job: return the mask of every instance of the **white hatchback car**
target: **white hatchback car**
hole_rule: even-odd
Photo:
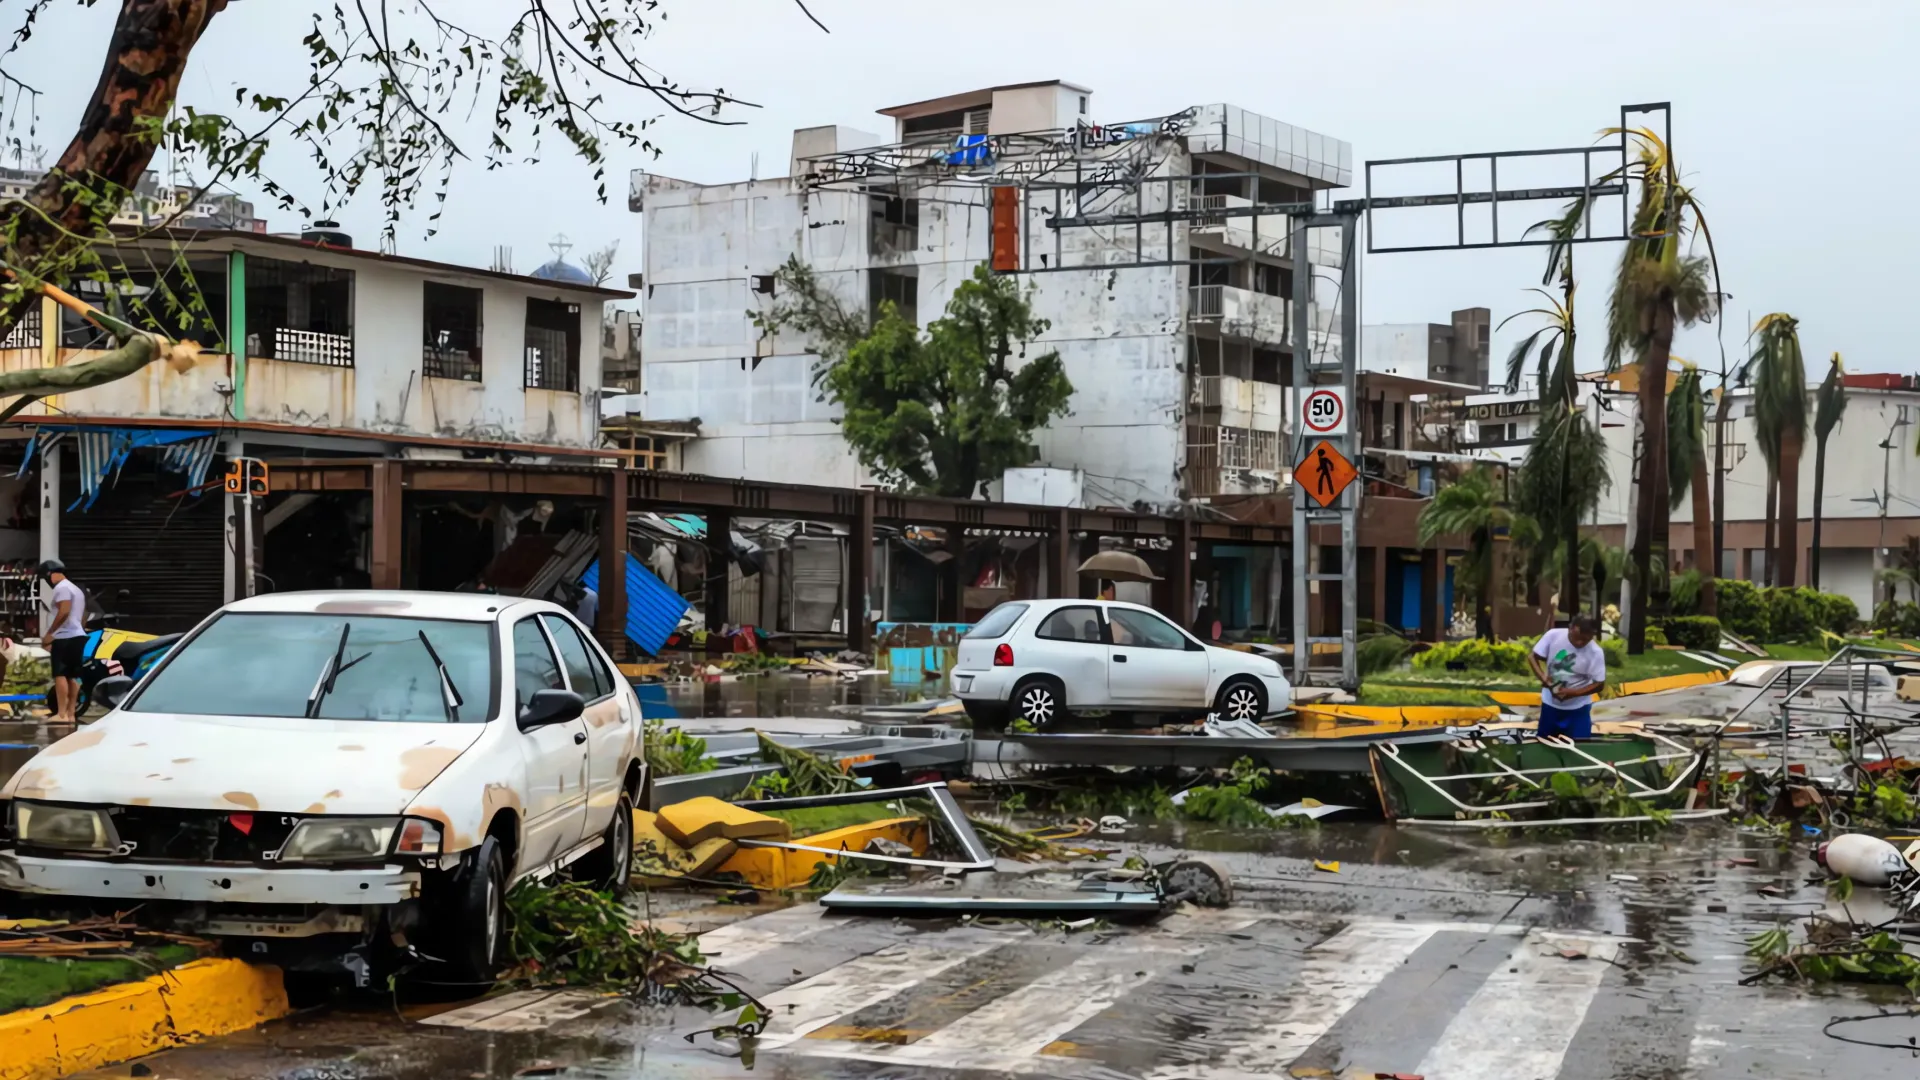
[[[487,594],[350,591],[275,594],[238,601],[207,618],[139,682],[104,680],[97,693],[112,711],[44,749],[0,789],[0,889],[133,906],[210,936],[245,939],[269,958],[348,957],[347,969],[392,945],[413,945],[462,981],[487,980],[502,957],[505,893],[514,883],[567,867],[616,892],[626,886],[632,853],[632,808],[646,783],[640,702],[601,648],[573,617],[555,604]]]
[[[1150,608],[1128,603],[1071,599],[1012,601],[993,608],[960,642],[951,676],[955,693],[979,730],[1000,731],[1014,718],[1040,728],[1069,712],[1099,710],[1148,713],[1214,713],[1231,720],[1257,720],[1290,707],[1291,687],[1275,660],[1245,652],[1205,645]]]

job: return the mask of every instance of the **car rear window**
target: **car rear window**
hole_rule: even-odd
[[[1027,604],[1010,602],[999,605],[987,613],[964,637],[971,639],[992,640],[1004,636],[1012,626],[1028,608]]]

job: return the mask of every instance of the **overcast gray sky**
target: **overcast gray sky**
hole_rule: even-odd
[[[744,178],[757,151],[762,176],[784,172],[793,128],[833,122],[883,132],[877,108],[999,83],[1062,78],[1092,87],[1096,121],[1158,116],[1220,100],[1352,142],[1356,159],[1587,144],[1625,102],[1672,100],[1677,159],[1707,208],[1730,301],[1729,351],[1740,351],[1746,315],[1784,309],[1800,317],[1809,366],[1837,348],[1854,371],[1920,370],[1910,322],[1919,216],[1903,202],[1920,169],[1912,118],[1920,106],[1920,5],[1908,0],[1682,0],[1573,3],[1556,0],[1181,0],[965,0],[807,0],[832,33],[821,33],[786,0],[663,0],[667,16],[644,59],[684,83],[720,87],[764,107],[731,111],[747,125],[723,129],[668,117],[651,132],[665,150],[658,162],[621,149],[609,167],[609,203],[595,203],[587,167],[551,146],[544,162],[491,172],[466,166],[456,175],[439,236],[423,241],[424,210],[399,232],[403,253],[484,266],[495,244],[509,245],[522,272],[549,258],[548,239],[564,232],[582,249],[621,240],[616,281],[640,265],[638,218],[625,209],[626,173],[634,166],[707,183]],[[1363,311],[1366,322],[1444,321],[1451,308],[1486,305],[1498,319],[1532,303],[1524,290],[1538,281],[1539,250],[1374,256],[1365,262]],[[193,55],[183,101],[227,110],[236,85],[297,93],[306,68],[299,40],[319,3],[309,0],[234,0]],[[66,8],[43,20],[18,69],[45,90],[40,141],[58,154],[95,79],[114,3],[89,11]],[[1619,245],[1582,248],[1583,367],[1597,362],[1604,289]],[[1708,330],[1684,334],[1676,352],[1717,367],[1716,337]],[[378,229],[378,207],[370,197],[342,218],[367,247]],[[503,23],[516,0],[441,0]],[[274,160],[274,176],[311,188],[313,171],[285,153]],[[621,98],[634,118],[659,111],[649,98]],[[460,137],[478,150],[485,128],[469,124]],[[1518,324],[1495,339],[1498,357],[1515,338]],[[22,5],[0,2],[9,30]],[[275,230],[302,224],[276,213]]]

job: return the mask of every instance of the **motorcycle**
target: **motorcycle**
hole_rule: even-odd
[[[91,604],[89,609],[98,613],[87,619],[89,629],[84,644],[75,715],[84,714],[90,705],[93,690],[101,679],[125,674],[137,681],[163,658],[167,651],[185,635],[179,633],[156,635],[121,629],[118,624],[125,618],[124,614],[103,611]],[[49,686],[44,702],[50,713],[58,710],[53,688]],[[129,596],[128,590],[122,589],[117,594],[117,606],[124,607]]]

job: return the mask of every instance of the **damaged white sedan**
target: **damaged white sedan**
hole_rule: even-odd
[[[610,889],[625,889],[631,858],[632,810],[646,781],[639,700],[591,635],[557,605],[494,595],[359,591],[268,595],[232,603],[203,622],[136,686],[124,679],[103,681],[98,695],[114,707],[105,717],[45,748],[0,789],[0,889],[131,907],[204,934],[240,940],[251,952],[300,968],[343,966],[363,977],[394,953],[441,962],[452,979],[486,980],[502,958],[506,891],[516,882],[567,868]]]

